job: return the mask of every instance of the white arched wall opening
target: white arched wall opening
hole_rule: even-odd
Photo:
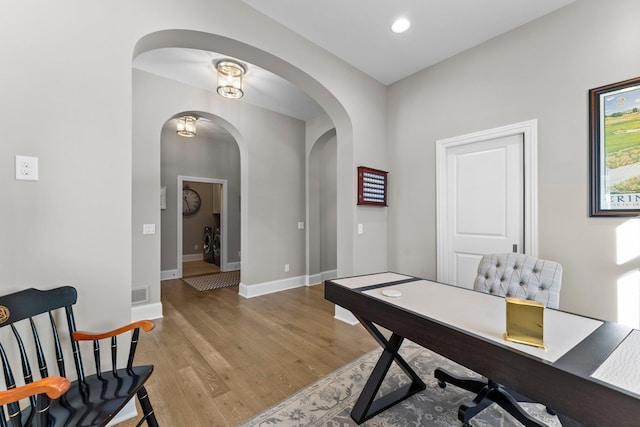
[[[156,318],[162,316],[162,307],[160,302],[161,242],[162,219],[158,203],[161,185],[176,185],[173,181],[162,183],[161,178],[161,160],[162,130],[178,111],[188,111],[225,129],[238,146],[241,171],[247,169],[247,151],[244,139],[239,129],[223,118],[207,112],[200,108],[184,108],[185,104],[170,96],[148,100],[135,98],[148,98],[144,96],[134,96],[133,145],[132,168],[133,172],[132,189],[132,219],[134,223],[153,218],[150,222],[158,225],[156,234],[139,237],[134,227],[132,231],[132,290],[144,288],[148,296],[148,304],[135,304],[132,314],[132,318]],[[175,207],[177,191],[167,195],[167,206]],[[134,71],[134,81],[141,85],[141,81]],[[197,106],[198,102],[187,101],[191,107]],[[172,228],[173,232],[179,233],[179,228]],[[190,94],[185,94],[185,98],[190,98]],[[176,262],[175,269],[180,266]],[[172,88],[167,88],[170,94]],[[174,217],[171,222],[177,221]],[[191,142],[185,139],[185,143]]]
[[[221,245],[222,249],[220,271],[228,271],[230,266],[229,240],[230,230],[234,230],[233,236],[236,237],[238,220],[237,216],[231,220],[229,206],[233,206],[232,212],[236,216],[237,200],[230,200],[229,179],[233,180],[234,175],[232,171],[242,170],[242,163],[244,158],[246,164],[246,144],[242,143],[242,149],[238,141],[240,133],[236,127],[220,117],[204,111],[185,111],[173,117],[190,115],[198,118],[197,125],[197,136],[192,139],[178,138],[186,145],[192,144],[193,139],[204,137],[206,142],[214,145],[203,157],[207,158],[198,159],[198,164],[208,166],[204,169],[200,168],[200,172],[195,176],[187,176],[183,173],[193,173],[194,169],[181,170],[171,177],[165,184],[176,184],[173,180],[177,176],[177,189],[181,189],[184,181],[191,181],[223,184],[221,222]],[[162,226],[163,234],[169,228],[171,232],[176,234],[174,242],[176,265],[176,270],[168,272],[176,274],[165,277],[164,268],[162,279],[177,277],[182,277],[183,215],[176,214],[174,224],[176,228]],[[215,145],[220,144],[224,138],[228,142],[230,138],[238,149],[240,161],[237,165],[230,161],[228,152],[222,151],[216,151]],[[167,200],[167,204],[177,205],[176,213],[180,212],[182,201],[181,192],[175,191],[176,199]],[[216,127],[224,129],[230,136],[223,135],[214,140],[211,136],[211,129]],[[217,162],[209,156],[222,155],[224,160]],[[169,159],[161,158],[162,162],[175,163]],[[166,126],[174,126],[173,120],[167,122]],[[165,243],[165,248],[171,253],[173,248],[167,248]],[[168,254],[161,254],[165,260]],[[232,191],[231,194],[237,195],[237,191]],[[168,135],[163,132],[163,139]],[[175,126],[170,132],[175,132]],[[230,223],[236,226],[230,228]],[[234,267],[238,262],[233,262]],[[197,155],[203,155],[200,151]],[[234,180],[231,184],[237,184]],[[167,142],[163,140],[162,145]]]
[[[337,276],[337,253],[336,249],[337,231],[336,223],[337,219],[337,209],[336,205],[337,185],[335,165],[337,160],[336,151],[336,128],[331,128],[317,137],[313,133],[318,130],[314,128],[307,135],[311,142],[311,147],[307,156],[307,265],[308,285],[317,284]]]
[[[242,281],[247,287],[260,283],[260,273],[252,270],[251,261],[253,256],[251,244],[248,240],[251,230],[248,214],[252,194],[249,184],[251,165],[243,148],[244,132],[240,125],[245,125],[242,115],[232,108],[215,110],[206,101],[190,99],[182,104],[171,106],[168,110],[160,103],[152,106],[151,111],[135,99],[136,87],[136,70],[134,70],[133,134],[132,213],[133,232],[132,243],[133,272],[132,286],[149,286],[149,306],[160,306],[160,244],[158,236],[142,239],[136,231],[135,224],[152,219],[160,223],[156,192],[160,187],[158,166],[160,153],[153,147],[159,145],[162,124],[177,111],[198,110],[210,112],[226,122],[229,130],[239,144],[241,155],[241,191],[242,197],[241,212]],[[306,73],[274,55],[241,42],[214,34],[183,30],[166,30],[150,34],[140,39],[134,50],[134,57],[149,50],[170,47],[179,47],[209,50],[235,57],[275,73],[295,84],[310,95],[323,107],[336,130],[338,144],[337,153],[337,185],[344,190],[337,195],[337,236],[338,271],[342,276],[353,272],[353,221],[356,212],[352,197],[355,181],[353,177],[353,132],[350,119],[346,111],[333,94]],[[142,116],[147,120],[139,120]]]

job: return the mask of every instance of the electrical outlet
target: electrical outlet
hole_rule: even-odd
[[[285,272],[289,272],[290,271],[290,267],[289,264],[285,264],[284,269]]]
[[[198,250],[198,246],[196,243],[194,246],[194,250]]]
[[[38,157],[33,157],[15,155],[16,180],[38,180]]]

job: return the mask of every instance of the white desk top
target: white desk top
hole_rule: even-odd
[[[605,382],[634,393],[640,396],[640,368],[637,363],[640,359],[640,331],[634,329],[627,337],[592,375],[592,377],[601,381]]]
[[[546,349],[511,342],[504,339],[503,335],[506,329],[506,304],[504,299],[466,289],[425,280],[418,280],[411,282],[387,286],[366,291],[362,293],[432,319],[510,347],[552,363],[561,357],[600,326],[603,322],[555,310],[545,309],[544,330],[544,338]],[[333,281],[333,282],[351,289],[396,281],[411,278],[393,273],[388,273]],[[396,290],[401,292],[401,297],[387,297],[382,294],[383,290]]]
[[[335,283],[350,289],[354,289],[368,286],[388,283],[403,280],[412,279],[412,276],[408,276],[395,273],[382,273],[369,275],[359,276],[336,280],[332,280]]]
[[[634,417],[640,404],[640,331],[552,309],[544,309],[544,337],[546,349],[511,342],[502,338],[506,327],[506,303],[504,299],[466,289],[394,273],[382,273],[363,276],[332,280],[334,284],[344,287],[369,298],[373,298],[458,330],[472,334],[480,338],[504,347],[512,348],[522,354],[534,357],[544,363],[553,364],[566,354],[567,358],[555,364],[558,368],[578,377],[609,385],[636,397],[638,401],[631,402],[609,396],[611,405],[619,404],[627,410],[620,417],[624,425],[635,425]],[[590,414],[600,414],[601,408],[596,408]],[[572,352],[572,350],[586,338],[589,338]],[[600,326],[604,327],[591,336]],[[581,394],[579,390],[575,390],[576,396]],[[576,370],[571,368],[575,362]]]

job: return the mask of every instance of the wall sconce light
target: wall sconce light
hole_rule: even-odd
[[[224,59],[217,62],[215,66],[217,73],[217,93],[221,96],[228,98],[237,99],[243,96],[242,80],[247,71],[245,67],[234,60]]]
[[[192,137],[196,136],[196,117],[192,116],[183,116],[178,118],[177,129],[177,134],[184,137]]]

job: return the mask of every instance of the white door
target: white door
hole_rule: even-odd
[[[528,201],[525,189],[532,186],[525,172],[526,152],[525,140],[529,135],[519,131],[506,132],[500,130],[493,136],[483,135],[447,143],[439,140],[438,175],[438,281],[469,288],[473,285],[479,261],[483,254],[514,252],[535,254],[535,245],[525,245],[526,226],[525,220],[533,215],[524,207]]]

